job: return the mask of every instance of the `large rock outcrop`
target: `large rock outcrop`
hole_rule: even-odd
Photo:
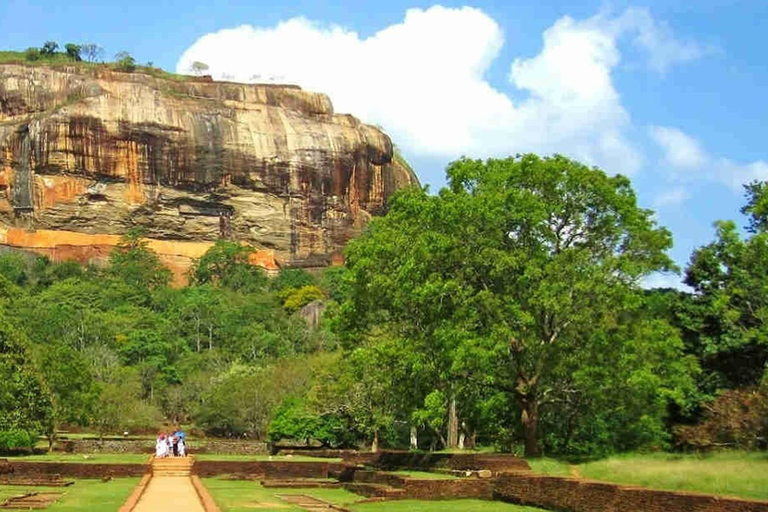
[[[153,247],[179,275],[216,240],[223,237],[250,243],[262,250],[257,261],[267,267],[277,264],[316,266],[328,264],[372,216],[385,212],[387,199],[398,188],[418,182],[412,172],[393,158],[392,142],[383,132],[348,115],[334,114],[329,97],[292,86],[252,85],[118,73],[102,68],[55,68],[0,64],[0,244],[36,251],[60,260],[70,258],[84,260],[103,258],[119,236],[134,227],[143,228]]]

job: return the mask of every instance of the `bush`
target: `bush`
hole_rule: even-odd
[[[325,298],[322,290],[313,284],[308,286],[304,286],[298,289],[292,289],[284,290],[280,295],[283,300],[283,305],[288,311],[295,312],[311,302]]]
[[[332,414],[319,415],[309,411],[303,401],[296,399],[290,399],[283,402],[277,410],[274,417],[269,426],[268,438],[270,442],[276,442],[285,439],[309,443],[313,441],[319,442],[324,447],[338,448],[351,445],[354,441],[354,436],[348,422],[336,415]]]
[[[0,451],[5,452],[23,449],[27,449],[31,450],[34,446],[37,440],[35,435],[27,431],[19,429],[0,430]]]
[[[674,436],[676,445],[681,448],[694,450],[717,448],[725,446],[751,450],[768,448],[768,382],[764,382],[759,389],[744,389],[728,390],[719,394],[711,404],[705,406],[704,421],[698,425],[688,426],[678,426],[674,428]]]
[[[290,289],[296,289],[316,284],[315,278],[310,273],[303,269],[297,268],[285,268],[280,270],[279,274],[270,282],[272,290],[280,291]]]
[[[36,61],[40,59],[40,49],[32,47],[25,49],[25,59],[28,61]]]
[[[136,70],[136,62],[134,58],[128,53],[123,51],[116,55],[116,64],[115,69],[119,71],[131,73]]]

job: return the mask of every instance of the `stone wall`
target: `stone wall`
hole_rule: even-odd
[[[272,479],[295,478],[328,478],[330,473],[339,474],[347,467],[341,463],[311,462],[246,461],[206,461],[196,460],[192,469],[193,474],[203,477],[208,477],[227,474],[232,475],[241,475],[246,478],[265,478]]]
[[[57,449],[70,453],[81,453],[85,454],[92,453],[154,453],[155,441],[147,439],[106,439],[102,441],[98,439],[79,439],[75,440],[66,440],[57,442]]]
[[[511,503],[534,506],[565,512],[762,512],[768,512],[768,501],[755,501],[692,493],[654,490],[600,482],[584,481],[568,478],[522,473],[505,474],[498,477],[493,486],[493,498]]]
[[[489,480],[473,479],[417,480],[419,479],[405,479],[404,483],[405,495],[406,499],[432,500],[447,499],[478,499],[491,500],[493,497],[493,482]]]
[[[431,470],[438,468],[456,470],[475,470],[486,469],[498,473],[506,471],[519,471],[530,470],[528,463],[523,459],[507,454],[441,453],[397,451],[383,451],[376,454],[362,453],[349,457],[349,461],[354,460],[360,463],[370,464],[385,469],[397,469],[402,468]]]
[[[103,441],[96,439],[59,440],[56,449],[70,453],[154,453],[155,441],[151,439],[107,439]],[[261,455],[269,453],[265,442],[254,441],[202,439],[189,441],[187,446],[189,453],[200,453],[246,455]]]
[[[150,468],[148,464],[109,464],[69,463],[12,461],[13,473],[16,476],[57,475],[75,478],[101,478],[106,476],[117,477],[138,477],[148,473]]]
[[[259,441],[229,440],[214,439],[207,439],[196,441],[190,441],[188,445],[191,453],[231,454],[234,455],[264,455],[268,453],[267,443]]]

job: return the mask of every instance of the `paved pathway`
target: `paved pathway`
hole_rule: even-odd
[[[149,484],[133,512],[165,512],[171,510],[182,512],[206,512],[192,483],[189,476],[156,476],[151,479]]]

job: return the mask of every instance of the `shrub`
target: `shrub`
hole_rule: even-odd
[[[123,51],[118,53],[115,57],[116,61],[116,70],[130,73],[136,70],[136,62],[134,58],[127,52]]]
[[[25,430],[18,429],[0,430],[0,451],[7,452],[22,449],[32,449],[36,443],[36,436]]]
[[[712,403],[705,406],[704,421],[697,425],[689,426],[678,426],[674,428],[675,443],[682,449],[707,449],[725,446],[746,449],[764,449],[768,444],[768,382],[764,382],[760,388],[727,390],[719,394]]]
[[[25,59],[28,61],[36,61],[40,59],[40,49],[32,47],[25,49]]]
[[[280,294],[283,299],[283,306],[289,311],[293,312],[316,300],[324,299],[324,294],[320,288],[314,285],[310,285],[308,286],[304,286],[298,289],[289,289]]]
[[[268,438],[272,443],[285,439],[309,443],[315,441],[326,447],[336,448],[351,445],[355,440],[347,421],[337,415],[331,414],[318,415],[308,410],[304,402],[297,399],[290,399],[284,401],[277,410],[274,417],[269,426]]]

